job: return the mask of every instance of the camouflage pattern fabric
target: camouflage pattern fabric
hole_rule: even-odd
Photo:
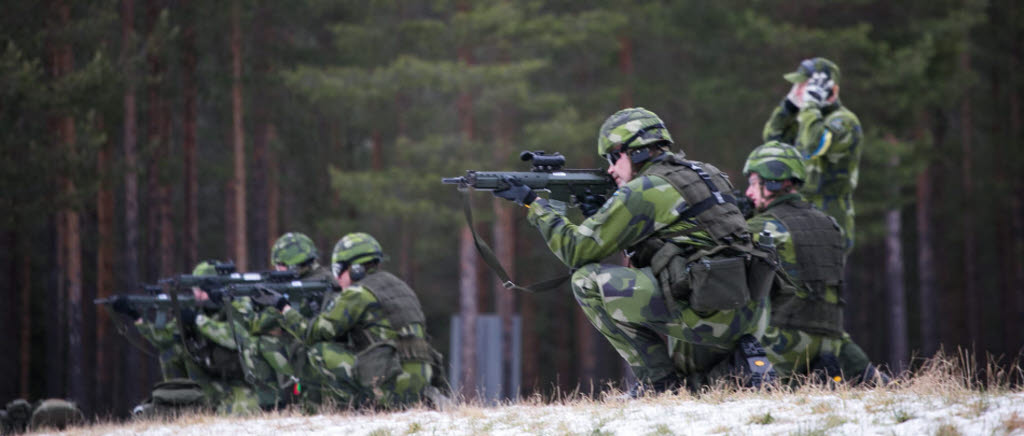
[[[135,325],[141,336],[149,342],[156,350],[163,380],[188,377],[188,370],[186,364],[188,358],[178,334],[177,321],[172,319],[160,327],[153,323],[143,322]]]
[[[661,119],[654,113],[641,107],[623,109],[610,116],[603,124],[599,130],[598,143],[598,155],[605,155],[624,143],[629,148],[645,147],[653,144],[665,142],[669,144],[673,142],[671,135]]]
[[[784,100],[772,113],[763,130],[763,141],[775,140],[796,146],[804,156],[807,178],[801,192],[807,200],[837,220],[845,232],[847,254],[853,248],[855,231],[854,221],[855,215],[853,193],[858,183],[859,165],[863,147],[861,143],[863,135],[860,122],[855,114],[842,106],[838,100],[821,108],[811,102],[797,112]]]
[[[432,368],[421,362],[400,362],[394,343],[402,336],[427,337],[423,325],[412,324],[397,332],[386,317],[376,296],[368,289],[357,284],[347,288],[333,298],[316,318],[308,322],[293,310],[285,313],[287,329],[292,332],[307,332],[305,337],[308,347],[309,372],[315,375],[314,381],[327,398],[342,404],[360,404],[370,402],[385,408],[401,406],[419,401],[432,376]]]
[[[306,234],[295,232],[288,232],[281,236],[274,244],[272,248],[272,263],[285,265],[289,267],[295,267],[319,256],[315,245],[311,239]]]
[[[716,246],[715,241],[704,230],[689,232],[699,225],[694,219],[678,220],[680,213],[687,208],[686,202],[674,187],[661,177],[641,174],[618,189],[597,213],[576,226],[548,201],[540,198],[531,204],[527,220],[537,228],[554,254],[568,266],[579,269],[572,276],[573,292],[588,318],[632,367],[638,378],[654,381],[672,374],[676,371],[666,343],[658,334],[723,351],[731,350],[741,336],[748,333],[758,335],[767,327],[767,300],[753,301],[739,309],[706,313],[697,312],[690,308],[689,302],[676,300],[671,309],[649,267],[640,269],[598,264],[600,260],[617,251],[626,249],[648,238],[663,237],[682,247],[702,248]]]
[[[805,332],[800,330],[781,328],[770,326],[761,340],[770,360],[781,377],[785,378],[795,374],[803,374],[807,372],[809,364],[823,353],[833,353],[840,361],[840,366],[846,375],[862,375],[870,362],[861,348],[854,343],[848,334],[844,333],[839,337],[833,337]],[[799,280],[792,277],[798,268],[796,251],[790,233],[784,224],[762,210],[748,221],[749,227],[756,240],[760,240],[762,232],[766,231],[772,236],[781,265],[794,283],[800,284]],[[839,289],[835,286],[827,286],[822,297],[826,303],[840,304]],[[768,207],[786,202],[802,200],[801,194],[796,193],[779,195],[770,202]],[[809,297],[809,291],[799,288],[796,291],[798,297],[805,298]]]

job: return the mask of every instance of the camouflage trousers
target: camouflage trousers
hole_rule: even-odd
[[[842,229],[845,242],[844,251],[847,255],[852,251],[855,241],[855,212],[852,194],[836,195],[826,195],[808,194],[804,193],[806,200],[822,211],[835,219]]]
[[[188,358],[183,345],[177,340],[173,345],[157,349],[162,378],[168,380],[175,378],[188,378],[188,373],[187,364]]]
[[[769,359],[782,379],[792,378],[791,376],[808,374],[816,359],[829,352],[836,357],[844,378],[861,376],[869,366],[870,362],[865,352],[845,333],[839,337],[811,334],[801,330],[784,328],[768,327],[761,341]]]
[[[748,334],[759,336],[767,326],[767,300],[754,301],[739,309],[697,313],[686,300],[675,300],[669,305],[650,268],[639,269],[593,263],[585,265],[574,273],[571,280],[574,294],[584,313],[632,368],[638,379],[655,381],[678,372],[664,336],[680,342],[672,354],[680,354],[677,360],[688,361],[686,370],[697,371],[714,364],[733,349],[741,336]]]
[[[395,348],[389,345],[373,347],[358,353],[352,351],[343,344],[332,342],[322,342],[314,345],[308,349],[309,366],[307,376],[312,382],[313,387],[325,401],[345,406],[358,406],[370,404],[385,408],[394,408],[419,402],[433,377],[433,368],[429,363],[413,361],[400,362]]]

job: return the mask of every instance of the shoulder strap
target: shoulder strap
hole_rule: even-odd
[[[515,284],[500,263],[488,244],[480,238],[475,229],[472,211],[472,206],[468,191],[463,193],[463,209],[466,220],[474,240],[474,244],[485,262],[498,276],[502,281],[505,288],[531,293],[538,293],[550,291],[558,288],[564,285],[570,278],[572,274],[567,274],[530,285],[525,287]]]

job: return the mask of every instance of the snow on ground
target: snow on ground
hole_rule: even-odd
[[[917,393],[894,390],[816,390],[808,393],[712,393],[698,398],[686,394],[627,401],[610,400],[596,401],[584,400],[553,405],[523,403],[496,407],[460,406],[445,413],[421,409],[392,413],[363,414],[347,412],[325,415],[269,414],[249,419],[211,416],[191,416],[168,422],[135,422],[122,425],[99,425],[71,430],[69,434],[88,435],[219,436],[241,434],[285,436],[294,435],[509,435],[532,434],[555,435],[703,435],[707,434],[854,435],[878,434],[893,435],[1024,435],[1024,392],[987,393],[978,391]]]

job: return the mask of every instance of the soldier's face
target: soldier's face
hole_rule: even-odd
[[[770,198],[770,194],[764,187],[761,177],[755,173],[751,173],[748,178],[748,187],[744,194],[751,199],[757,209],[763,209],[768,205]]]
[[[352,283],[348,269],[344,270],[338,277],[337,275],[337,281],[339,285],[342,289],[349,287]]]
[[[283,264],[275,264],[274,267],[276,271],[286,271],[290,268],[287,265]]]
[[[614,164],[610,164],[607,173],[612,176],[617,186],[621,186],[632,180],[634,174],[631,160],[626,152],[622,151],[619,157]]]
[[[196,287],[193,287],[192,290],[193,295],[196,301],[204,301],[209,299],[207,292],[206,292],[200,288]]]

